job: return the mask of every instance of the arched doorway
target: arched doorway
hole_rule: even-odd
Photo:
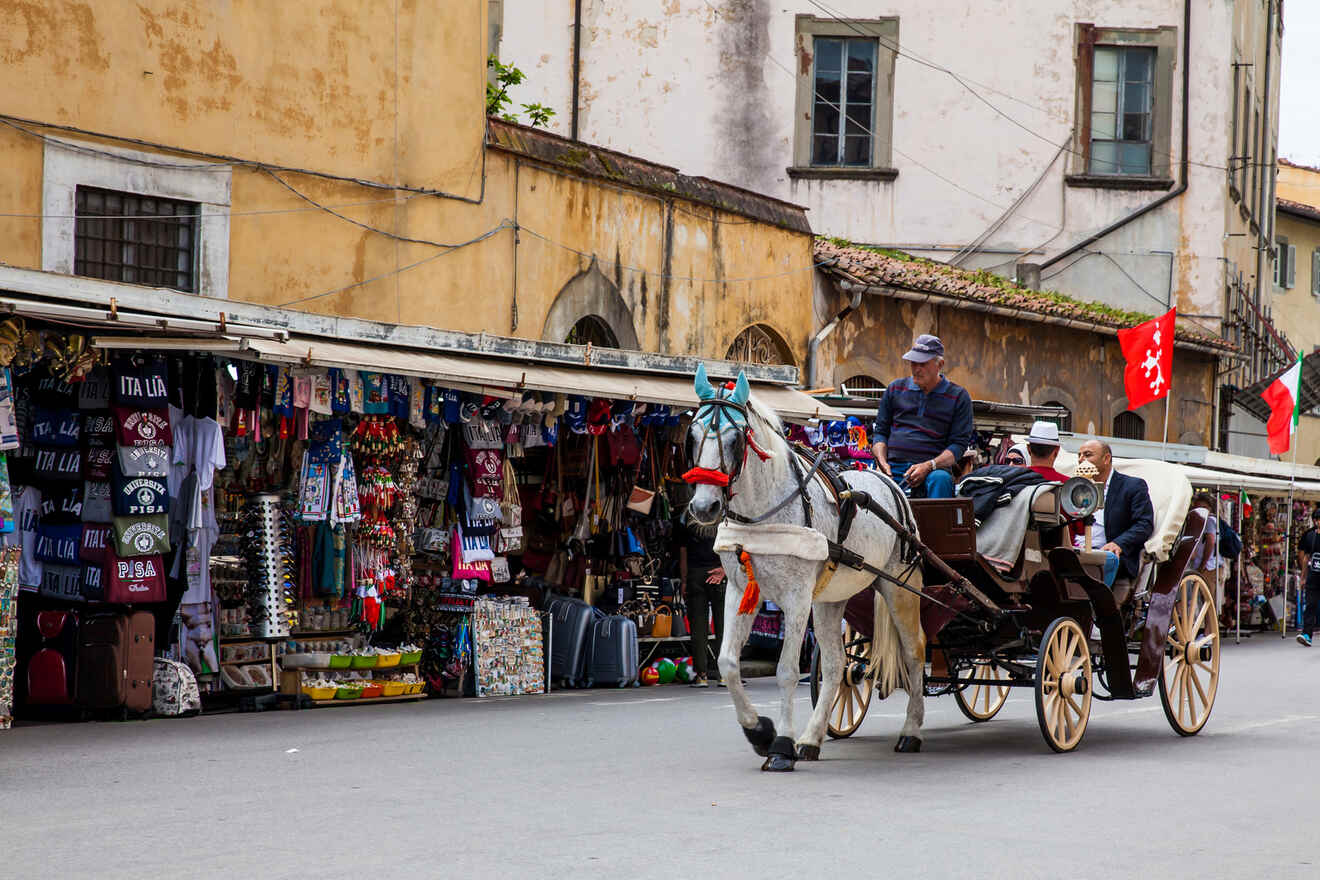
[[[1112,436],[1122,439],[1145,440],[1146,426],[1144,418],[1128,409],[1114,416]]]
[[[1072,432],[1072,414],[1070,408],[1063,402],[1056,400],[1048,400],[1043,404],[1044,406],[1057,407],[1066,411],[1061,417],[1045,417],[1044,420],[1055,422],[1060,430],[1066,432]]]
[[[615,348],[619,347],[618,341],[609,325],[601,317],[594,315],[587,315],[578,320],[569,331],[564,341],[570,344],[586,345],[590,344],[594,347],[606,347]]]
[[[725,358],[731,361],[756,364],[779,365],[796,365],[792,353],[784,339],[772,328],[764,324],[755,324],[744,329],[736,336],[726,352]]]

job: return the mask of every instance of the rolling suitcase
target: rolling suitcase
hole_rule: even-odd
[[[557,597],[549,603],[551,634],[551,679],[564,686],[577,687],[585,685],[587,656],[589,649],[591,627],[597,613],[586,603],[576,599]]]
[[[27,667],[27,703],[31,705],[69,705],[73,703],[76,683],[75,674],[78,645],[78,617],[73,611],[43,610],[36,614],[37,630],[42,639],[42,647],[29,659]]]
[[[596,620],[593,626],[590,667],[588,671],[588,685],[626,687],[637,681],[639,660],[636,623],[631,619],[620,615],[613,615]]]
[[[77,685],[77,702],[82,707],[90,709],[116,709],[144,713],[152,708],[152,694],[155,622],[151,612],[135,611],[128,613],[102,614],[87,617],[82,623],[79,641]]]

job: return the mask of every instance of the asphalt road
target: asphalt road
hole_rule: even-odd
[[[130,722],[25,726],[0,734],[0,878],[232,877],[259,878],[637,877],[1092,878],[1167,877],[1320,878],[1320,800],[1314,771],[1320,740],[1320,648],[1308,650],[1275,635],[1226,645],[1218,703],[1206,730],[1190,740],[1173,735],[1156,699],[1096,706],[1079,751],[1052,755],[1038,734],[1029,691],[1014,692],[1000,716],[985,725],[966,723],[949,696],[928,701],[925,749],[918,755],[897,755],[891,749],[901,722],[902,694],[876,705],[855,737],[826,744],[822,761],[783,775],[765,774],[740,734],[726,692],[682,687],[570,692],[543,697],[450,701]],[[767,710],[776,694],[769,679],[752,681],[751,694]],[[797,696],[803,714],[810,703],[804,685]]]

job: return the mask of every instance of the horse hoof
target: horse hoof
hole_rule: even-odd
[[[900,736],[894,748],[895,752],[902,753],[918,753],[921,749],[921,738],[913,736]]]
[[[761,769],[767,772],[793,772],[796,758],[794,743],[789,737],[779,736],[774,738],[769,750],[769,754]]]
[[[820,745],[814,745],[804,744],[798,746],[797,759],[804,761],[818,761],[820,758]]]
[[[767,757],[771,754],[771,747],[776,739],[776,731],[772,720],[764,716],[758,716],[756,726],[752,728],[743,728],[744,734],[758,756]]]

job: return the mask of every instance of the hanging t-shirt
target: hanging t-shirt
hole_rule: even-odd
[[[20,437],[18,425],[18,418],[13,391],[13,385],[10,371],[8,367],[0,368],[0,450],[14,450],[20,448]]]
[[[42,448],[38,446],[33,462],[33,471],[40,481],[55,482],[82,481],[82,455],[80,450],[70,449]]]
[[[110,543],[112,530],[109,525],[96,523],[87,523],[82,526],[78,558],[83,562],[99,566],[104,563]]]
[[[40,490],[33,486],[16,488],[14,495],[15,532],[0,534],[0,542],[5,546],[21,546],[19,573],[20,587],[34,590],[40,587],[42,580],[42,563],[36,557],[35,548],[40,519],[40,511],[42,499]]]
[[[409,402],[407,416],[409,424],[418,429],[424,429],[427,423],[425,417],[425,392],[421,379],[414,377],[408,377]]]
[[[62,525],[51,524],[43,522],[38,529],[36,548],[37,557],[44,563],[63,565],[70,565],[78,561],[82,524]]]
[[[118,556],[125,558],[168,553],[170,549],[167,520],[165,513],[140,517],[115,517],[113,523],[114,549]]]
[[[136,409],[165,408],[169,399],[167,376],[167,365],[164,359],[156,356],[146,357],[131,356],[118,358],[112,368],[114,402],[124,407]]]
[[[117,406],[113,409],[118,444],[122,446],[169,446],[172,442],[172,432],[167,408],[147,409],[140,410]]]
[[[292,418],[294,414],[292,375],[288,367],[278,367],[276,390],[272,409],[277,416]]]
[[[166,597],[163,558],[159,555],[147,555],[125,558],[118,557],[112,548],[107,557],[103,582],[106,602],[123,603],[142,603],[163,601]]]
[[[108,479],[103,481],[85,481],[83,485],[83,498],[81,514],[82,521],[86,523],[109,523],[113,521],[112,488]]]
[[[365,413],[365,385],[362,374],[358,371],[350,371],[347,376],[348,382],[348,391],[350,411],[356,413]]]
[[[104,366],[98,366],[89,371],[85,378],[78,386],[77,405],[79,410],[86,411],[95,411],[108,409],[111,399],[111,388],[112,380],[109,372]]]
[[[107,447],[96,446],[87,448],[83,462],[83,475],[85,480],[103,481],[108,480],[117,456],[115,447],[111,446]]]
[[[234,398],[235,408],[239,410],[250,410],[257,409],[260,398],[261,386],[261,379],[264,374],[264,370],[260,365],[247,361],[240,361],[237,366],[238,374],[235,387]]]
[[[43,523],[62,523],[67,524],[80,522],[83,502],[83,484],[73,485],[61,484],[48,486],[42,494],[41,515]]]
[[[222,426],[214,418],[200,418],[193,421],[190,433],[190,464],[198,472],[200,479],[200,489],[205,492],[213,487],[215,473],[225,468],[227,464]]]
[[[50,447],[69,448],[78,446],[81,435],[81,416],[76,410],[51,410],[40,407],[34,407],[29,439],[32,444]]]
[[[144,477],[165,478],[169,472],[171,453],[171,448],[162,446],[148,446],[130,447],[118,447],[117,454],[112,452],[111,459],[112,463],[117,463],[119,472],[128,477]],[[176,430],[175,437],[179,436]]]
[[[14,531],[16,526],[13,491],[11,484],[6,456],[0,452],[0,533],[10,533]]]
[[[359,373],[363,387],[363,413],[368,414],[389,414],[389,393],[385,375],[380,373],[363,372]]]
[[[82,567],[82,577],[81,592],[83,597],[90,601],[104,601],[103,577],[104,571],[104,564],[85,563]]]
[[[349,378],[345,371],[338,368],[331,368],[328,373],[328,380],[330,385],[331,399],[331,409],[333,413],[340,414],[349,413],[352,409],[349,390],[350,386]]]
[[[259,401],[259,409],[274,409],[276,402],[277,391],[280,369],[278,365],[266,364],[260,376]]]
[[[39,368],[31,374],[32,398],[41,406],[54,409],[74,409],[77,405],[77,392],[73,385],[58,377],[51,375],[47,368]]]
[[[117,471],[112,475],[112,500],[115,516],[132,517],[168,513],[169,501],[168,488],[162,479],[147,477],[128,477]]]
[[[67,601],[80,601],[82,597],[82,565],[69,565],[49,564],[44,567],[42,581],[38,591],[44,596]]]
[[[115,420],[110,410],[84,413],[83,422],[83,438],[88,448],[97,447],[107,447],[115,445]]]
[[[386,375],[386,384],[388,395],[388,413],[397,418],[408,420],[410,413],[411,388],[408,377],[396,375]]]
[[[330,378],[326,373],[320,373],[311,376],[310,400],[309,407],[312,413],[327,415],[332,414],[332,394]]]

